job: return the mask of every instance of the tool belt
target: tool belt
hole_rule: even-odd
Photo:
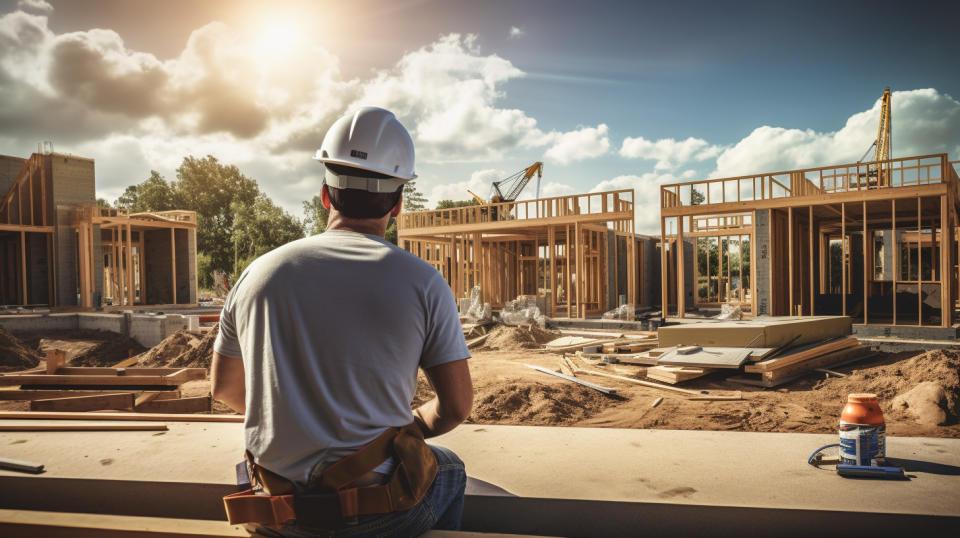
[[[438,470],[436,458],[425,442],[420,428],[413,423],[402,428],[392,427],[356,452],[332,464],[322,472],[317,484],[310,484],[307,492],[297,493],[292,482],[254,463],[247,452],[252,489],[223,497],[226,513],[230,524],[255,523],[276,527],[292,521],[311,527],[331,529],[355,520],[358,516],[390,513],[410,509],[420,502],[432,485]],[[372,470],[391,456],[397,459],[396,469],[385,484],[361,487],[351,487],[352,483]],[[266,495],[253,493],[260,488]]]

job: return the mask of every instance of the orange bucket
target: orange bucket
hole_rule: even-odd
[[[854,465],[880,465],[877,460],[885,457],[885,423],[876,394],[865,393],[849,394],[847,401],[840,418],[840,456],[841,464]]]

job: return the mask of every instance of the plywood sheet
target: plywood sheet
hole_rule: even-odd
[[[793,345],[800,345],[848,335],[852,333],[852,322],[849,316],[816,316],[806,317],[765,318],[760,320],[707,322],[661,327],[658,332],[660,347],[691,345],[718,347],[769,347],[773,348],[787,344],[794,340]]]
[[[696,352],[687,354],[679,353],[675,350],[665,354],[658,358],[658,364],[684,366],[712,368],[730,368],[737,369],[747,361],[753,352],[749,349],[743,348],[713,347],[706,347]]]

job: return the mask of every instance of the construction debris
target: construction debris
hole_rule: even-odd
[[[551,375],[553,375],[584,386],[605,394],[610,395],[616,394],[616,389],[593,384],[574,377],[565,375],[542,367],[525,364],[526,367],[535,370]]]

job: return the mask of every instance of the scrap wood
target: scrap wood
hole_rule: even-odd
[[[641,385],[647,387],[673,391],[691,395],[701,395],[705,393],[670,386],[617,375],[598,371],[581,368],[578,368],[574,371],[579,374],[581,373],[611,378],[632,383]]]
[[[561,329],[560,328],[559,333],[564,336],[572,336],[594,338],[620,338],[625,335],[622,333],[616,333],[600,331],[581,330]]]
[[[482,344],[487,340],[491,333],[487,333],[483,335],[468,341],[467,340],[467,344],[468,350],[478,346]]]
[[[167,431],[168,427],[164,424],[72,424],[68,423],[54,424],[16,424],[0,423],[0,431],[18,431],[22,432],[31,431],[37,432],[42,431]],[[87,420],[91,418],[88,414]]]
[[[657,364],[657,359],[636,353],[622,354],[588,353],[578,352],[578,355],[583,358],[589,360],[602,361],[620,364],[642,366],[652,366]]]
[[[647,369],[646,376],[652,379],[673,384],[704,376],[717,370],[709,368],[698,368],[683,366],[658,365]]]
[[[593,384],[574,377],[568,376],[542,367],[526,364],[523,365],[529,368],[535,370],[571,381],[608,395],[612,395],[616,394],[616,389]]]
[[[211,409],[211,400],[210,396],[203,396],[201,397],[192,397],[176,399],[156,400],[146,402],[135,407],[135,411],[146,413],[186,413],[209,412]]]
[[[134,356],[124,360],[117,363],[112,366],[114,368],[125,368],[133,366],[138,363],[138,357]]]
[[[145,421],[161,421],[174,422],[178,421],[193,422],[243,422],[244,415],[206,414],[185,415],[154,413],[125,413],[121,412],[109,413],[63,412],[30,412],[0,411],[0,419],[35,419],[94,420]]]
[[[682,348],[673,351],[660,356],[658,360],[658,364],[699,368],[728,368],[739,369],[750,357],[751,351],[745,348],[713,347],[698,347],[698,349],[687,353],[682,353]]]
[[[817,367],[832,366],[839,364],[863,359],[874,354],[870,348],[858,345],[852,348],[843,349],[816,357],[802,362],[763,372],[762,377],[765,383],[772,383],[808,373]]]
[[[122,393],[95,395],[87,395],[31,400],[30,405],[30,411],[74,411],[119,410],[132,408],[134,403],[133,393],[129,392],[120,392]]]
[[[836,371],[825,368],[813,368],[813,371],[823,373],[837,377],[847,377],[848,374],[841,373]]]
[[[662,402],[664,398],[662,397],[657,397],[653,402],[651,406],[651,408],[655,408]]]

